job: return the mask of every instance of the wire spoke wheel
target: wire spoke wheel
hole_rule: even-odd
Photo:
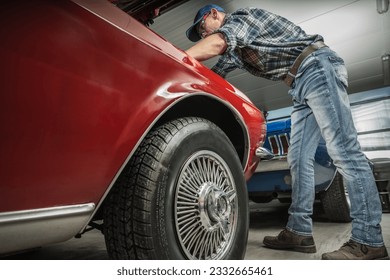
[[[175,221],[178,238],[182,249],[189,259],[198,259],[202,260],[213,259],[218,259],[226,253],[226,250],[231,247],[237,228],[237,212],[238,204],[236,196],[236,189],[233,176],[224,160],[217,154],[211,151],[198,151],[185,162],[178,178],[178,182],[176,191],[174,208],[175,214]]]
[[[149,132],[119,177],[107,199],[104,211],[104,231],[107,248],[110,258],[114,259],[195,260],[233,260],[244,259],[248,237],[249,219],[248,198],[245,179],[240,160],[234,147],[224,132],[212,122],[201,118],[187,117],[169,121]]]

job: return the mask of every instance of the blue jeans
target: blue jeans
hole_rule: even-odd
[[[312,235],[312,223],[313,205],[315,196],[314,169],[314,158],[316,149],[322,136],[325,140],[328,152],[339,172],[343,177],[350,198],[351,206],[352,230],[351,239],[357,242],[376,247],[384,245],[380,224],[382,215],[382,210],[378,192],[370,165],[361,150],[357,137],[357,133],[353,122],[346,90],[347,86],[347,72],[343,60],[334,52],[328,48],[323,48],[313,53],[303,61],[299,69],[295,80],[289,93],[292,97],[294,105],[291,117],[292,124],[290,144],[288,158],[292,176],[292,203],[289,209],[289,218],[286,228],[300,235],[308,236]]]

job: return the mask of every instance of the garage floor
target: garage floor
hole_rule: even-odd
[[[297,260],[321,259],[322,253],[338,249],[341,245],[349,239],[351,223],[331,223],[322,218],[318,207],[315,207],[314,222],[314,236],[317,247],[317,253],[313,254],[306,254],[297,252],[281,251],[268,249],[262,246],[262,241],[265,235],[276,235],[284,226],[287,220],[287,214],[288,204],[282,204],[277,201],[265,204],[250,204],[251,213],[250,218],[250,229],[246,255],[245,259],[250,260],[284,260],[288,259]],[[5,258],[7,259],[42,260],[52,259],[65,260],[75,260],[80,259],[97,260],[108,259],[105,247],[103,235],[97,229],[87,233],[80,239],[72,239],[66,242],[45,247],[35,251]],[[387,249],[390,253],[390,213],[383,213],[382,228]]]

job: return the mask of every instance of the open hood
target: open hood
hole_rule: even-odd
[[[170,0],[166,1],[158,0],[108,0],[119,8],[138,20],[144,24],[148,26],[148,25],[153,24],[153,19],[185,2],[189,0]]]

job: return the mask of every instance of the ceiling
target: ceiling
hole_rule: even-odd
[[[377,0],[313,0],[309,1],[303,0],[243,0],[239,1],[227,0],[216,0],[211,3],[223,6],[227,12],[231,12],[241,7],[259,7],[284,16],[300,26],[309,34],[317,33],[322,35],[325,39],[325,43],[340,54],[345,60],[349,73],[349,94],[381,87],[390,84],[388,74],[389,62],[382,61],[385,54],[390,54],[390,11],[380,14],[377,10]],[[269,111],[293,105],[288,93],[288,87],[282,82],[274,82],[253,76],[240,70],[236,70],[228,74],[227,80],[243,92],[261,109]],[[179,48],[185,50],[194,45],[185,36],[186,29],[192,24],[194,16],[199,8],[211,2],[204,0],[190,0],[184,2],[156,18],[150,28]],[[215,58],[203,63],[210,68],[218,60]],[[379,0],[383,5],[389,0]]]

